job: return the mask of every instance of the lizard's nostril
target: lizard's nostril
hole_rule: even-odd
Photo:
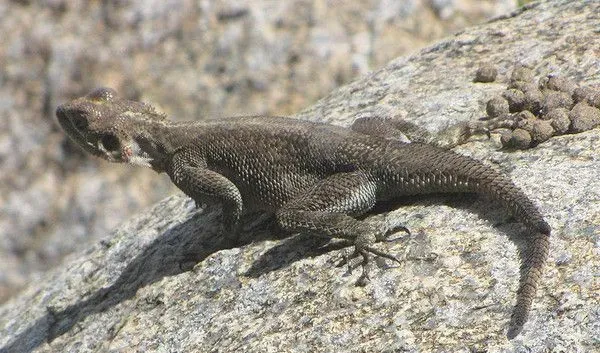
[[[56,112],[56,116],[60,119],[65,119],[66,117],[65,113],[65,109],[64,109],[63,105],[61,105],[57,107]]]

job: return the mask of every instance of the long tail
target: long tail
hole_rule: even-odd
[[[521,251],[521,274],[516,303],[512,314],[507,336],[510,340],[519,334],[527,320],[529,311],[537,289],[548,254],[551,229],[533,202],[506,176],[486,165],[471,158],[446,150],[423,144],[411,144],[406,147],[410,152],[402,157],[404,165],[415,163],[405,170],[416,170],[417,172],[405,174],[405,182],[411,184],[403,186],[414,189],[415,193],[430,192],[473,192],[486,195],[502,205],[515,217],[533,231],[531,236],[527,238],[527,244]],[[410,155],[418,157],[408,157]]]
[[[521,254],[523,261],[521,265],[521,274],[519,288],[517,294],[517,301],[513,310],[507,334],[508,339],[512,339],[518,335],[522,330],[525,323],[526,323],[532,302],[535,296],[538,284],[542,275],[543,267],[548,255],[549,249],[549,234],[537,233],[529,239],[527,246]]]
[[[512,339],[518,335],[527,321],[529,312],[539,283],[542,275],[543,267],[547,259],[549,248],[549,237],[552,230],[545,220],[534,203],[506,176],[483,164],[468,157],[462,167],[469,170],[466,184],[474,187],[473,191],[487,195],[506,207],[510,213],[530,228],[534,232],[527,239],[527,243],[521,250],[521,262],[519,287],[517,293],[516,304],[513,310],[507,334],[508,339]]]

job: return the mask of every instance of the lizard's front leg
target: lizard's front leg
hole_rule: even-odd
[[[207,201],[217,202],[221,204],[223,208],[223,223],[226,236],[236,236],[231,232],[235,232],[239,219],[242,213],[243,203],[241,194],[236,185],[224,176],[207,168],[204,159],[193,154],[183,151],[175,154],[169,167],[167,172],[174,184],[199,205]]]
[[[375,205],[377,184],[361,171],[355,171],[335,174],[318,183],[309,190],[293,199],[276,212],[277,220],[282,228],[292,231],[308,231],[323,234],[330,237],[348,239],[355,247],[355,254],[363,256],[363,273],[357,284],[364,284],[368,278],[368,263],[372,254],[398,261],[395,257],[373,248],[373,243],[385,239],[390,232],[385,229],[380,229],[371,224],[351,217],[366,213]]]

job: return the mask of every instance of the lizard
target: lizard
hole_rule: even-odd
[[[399,141],[393,137],[403,124],[390,119],[359,118],[350,129],[340,126],[283,117],[254,116],[186,122],[173,122],[149,104],[122,98],[111,88],[97,88],[85,96],[59,106],[56,111],[57,121],[69,137],[85,151],[109,161],[148,167],[159,173],[166,173],[177,187],[199,204],[215,202],[222,206],[223,230],[225,234],[234,233],[240,217],[247,212],[263,211],[274,215],[282,230],[310,232],[341,239],[355,248],[348,260],[363,268],[358,284],[368,281],[368,263],[377,256],[397,261],[396,257],[374,247],[375,243],[388,240],[389,232],[407,228],[384,229],[359,218],[380,202],[393,201],[404,196],[437,193],[474,193],[484,195],[504,206],[514,217],[528,228],[527,244],[521,265],[521,276],[507,334],[510,340],[523,331],[549,250],[550,227],[534,203],[505,175],[481,162],[448,149],[424,143]]]

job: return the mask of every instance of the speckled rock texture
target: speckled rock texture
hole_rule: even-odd
[[[539,205],[553,231],[549,260],[528,324],[521,335],[509,342],[505,336],[518,278],[518,240],[525,230],[489,201],[466,195],[459,197],[439,196],[413,199],[390,212],[372,216],[375,220],[404,223],[413,233],[384,246],[404,259],[398,267],[373,271],[371,283],[365,287],[354,287],[359,271],[346,275],[346,269],[333,266],[342,256],[337,246],[306,234],[287,237],[272,228],[247,221],[239,246],[227,248],[219,235],[218,209],[194,210],[192,201],[178,194],[164,200],[124,224],[85,251],[69,256],[63,265],[36,277],[34,283],[0,307],[0,353],[101,351],[194,352],[266,351],[423,352],[592,352],[600,350],[600,154],[600,129],[592,129],[581,133],[555,136],[529,150],[508,152],[500,150],[499,137],[476,139],[456,149],[493,165],[510,175]],[[597,40],[600,26],[600,2],[560,0],[534,4],[517,13],[468,30],[408,57],[399,58],[380,70],[340,88],[301,113],[297,117],[348,125],[359,110],[384,105],[402,117],[436,132],[451,124],[469,121],[485,115],[486,101],[506,88],[505,84],[472,82],[479,61],[494,62],[500,77],[506,77],[516,62],[523,62],[541,74],[556,72],[590,85],[600,83],[600,44]]]
[[[304,108],[336,87],[383,65],[397,56],[416,51],[435,39],[514,8],[515,0],[396,1],[392,0],[345,1],[313,0],[187,0],[175,1],[153,0],[93,1],[43,0],[32,1],[2,0],[0,6],[0,166],[0,304],[31,280],[33,272],[44,271],[57,265],[66,254],[85,249],[131,215],[155,203],[174,191],[167,179],[157,177],[151,171],[109,165],[83,155],[80,150],[71,144],[55,122],[54,111],[57,105],[82,95],[101,85],[113,87],[129,98],[151,101],[176,119],[200,119],[210,116],[273,114],[290,114]]]

